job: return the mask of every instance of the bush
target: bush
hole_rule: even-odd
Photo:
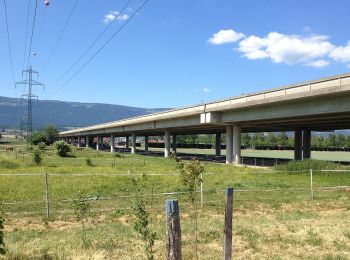
[[[48,144],[52,144],[57,140],[58,140],[59,135],[59,131],[52,125],[50,124],[45,128],[44,133],[47,145]]]
[[[92,160],[90,158],[86,158],[85,161],[86,161],[86,165],[89,166],[93,166]]]
[[[46,144],[44,142],[40,142],[39,144],[38,142],[38,148],[43,151],[44,150],[46,149]]]
[[[33,160],[35,164],[39,165],[42,161],[42,152],[39,148],[35,148],[33,151]]]
[[[57,154],[61,157],[66,157],[71,150],[70,146],[65,142],[63,141],[56,141],[54,144],[57,151]]]
[[[321,170],[333,170],[340,169],[344,168],[340,165],[336,163],[328,161],[324,161],[311,159],[304,159],[306,160],[288,162],[287,164],[283,164],[275,166],[274,169],[278,171],[294,172],[296,171],[305,172],[311,169],[316,170],[314,171]]]
[[[42,132],[36,132],[32,133],[32,135],[28,137],[28,142],[33,145],[37,145],[38,144],[41,142],[42,142],[46,143],[46,137],[44,133]]]

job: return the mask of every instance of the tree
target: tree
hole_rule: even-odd
[[[336,135],[334,133],[330,133],[327,138],[326,141],[327,148],[328,147],[336,147]]]
[[[56,141],[58,140],[59,135],[59,131],[52,125],[50,124],[45,128],[44,133],[46,139],[46,143],[51,145],[52,144]]]
[[[286,133],[286,131],[285,133],[284,131],[280,133],[277,138],[278,140],[278,145],[282,146],[283,147],[287,146],[288,144],[288,137]]]
[[[275,135],[274,133],[269,133],[265,139],[265,145],[270,146],[276,146],[278,143],[278,139]]]
[[[252,142],[250,135],[247,133],[243,133],[242,136],[241,141],[242,139],[241,144],[244,146],[250,146],[251,144],[251,140]]]
[[[35,164],[39,165],[42,161],[42,152],[39,148],[35,148],[33,151],[33,160]]]
[[[265,138],[263,134],[264,133],[255,133],[255,135],[253,137],[252,144],[255,146],[260,146],[265,145]]]

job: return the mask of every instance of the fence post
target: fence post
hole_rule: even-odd
[[[180,224],[179,211],[178,200],[166,200],[166,259],[169,260],[182,260],[181,245],[181,229]]]
[[[230,188],[227,188],[225,193],[226,197],[225,213],[225,217],[224,238],[224,260],[231,260],[232,258],[232,222],[233,216],[232,218],[233,212],[233,194],[234,190],[232,187],[228,187]]]
[[[46,215],[48,219],[50,215],[49,200],[49,187],[48,178],[48,174],[47,171],[45,175],[46,191]]]
[[[201,199],[201,207],[203,207],[203,199],[204,201],[203,194],[203,185],[204,187],[203,173],[201,173],[201,181],[200,185]]]
[[[314,199],[313,183],[313,171],[314,170],[310,169],[310,187],[311,199]]]

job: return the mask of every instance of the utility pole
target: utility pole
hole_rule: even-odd
[[[33,86],[42,86],[44,87],[45,85],[37,81],[33,80],[33,74],[37,74],[38,76],[38,72],[34,71],[30,65],[29,69],[23,71],[22,74],[24,73],[28,74],[28,81],[27,79],[23,81],[16,82],[16,85],[28,85],[28,90],[27,94],[22,95],[22,97],[26,97],[27,99],[27,138],[31,135],[33,130],[32,117],[32,98],[38,98],[38,96],[34,95],[32,91]]]

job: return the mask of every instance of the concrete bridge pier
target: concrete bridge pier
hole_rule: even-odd
[[[101,146],[100,148],[100,137],[98,136],[95,138],[97,139],[96,142],[96,150],[100,150]]]
[[[89,137],[90,136],[86,136],[85,139],[85,145],[87,149],[89,146],[89,140],[90,142]]]
[[[302,131],[299,129],[298,129],[294,131],[294,160],[301,160],[302,158]]]
[[[82,146],[81,145],[81,137],[79,135],[78,140],[78,147]]]
[[[131,154],[136,154],[136,134],[134,133],[132,133],[132,141],[131,139],[132,143]]]
[[[228,164],[232,163],[233,155],[233,126],[226,126],[226,164]]]
[[[149,137],[147,136],[145,136],[144,139],[144,144],[145,152],[148,152],[149,149],[149,145],[148,141]]]
[[[233,126],[233,135],[232,140],[233,138],[233,146],[232,144],[233,151],[232,149],[233,155],[233,162],[236,164],[240,164],[241,162],[241,127],[239,126]]]
[[[308,129],[304,130],[303,131],[303,159],[307,159],[311,158],[311,130],[306,130]]]
[[[129,136],[126,136],[126,149],[130,148],[129,147]]]
[[[170,154],[170,132],[169,130],[165,130],[165,141],[164,156],[166,158],[168,158]]]
[[[177,136],[175,135],[173,135],[172,138],[172,152],[176,153],[177,145],[177,139],[176,141]]]
[[[215,154],[216,156],[220,156],[221,154],[221,133],[218,133],[214,136],[216,137],[215,144]]]
[[[115,137],[112,133],[111,135],[110,142],[110,152],[113,153],[115,152],[115,146],[114,148],[115,142]]]

